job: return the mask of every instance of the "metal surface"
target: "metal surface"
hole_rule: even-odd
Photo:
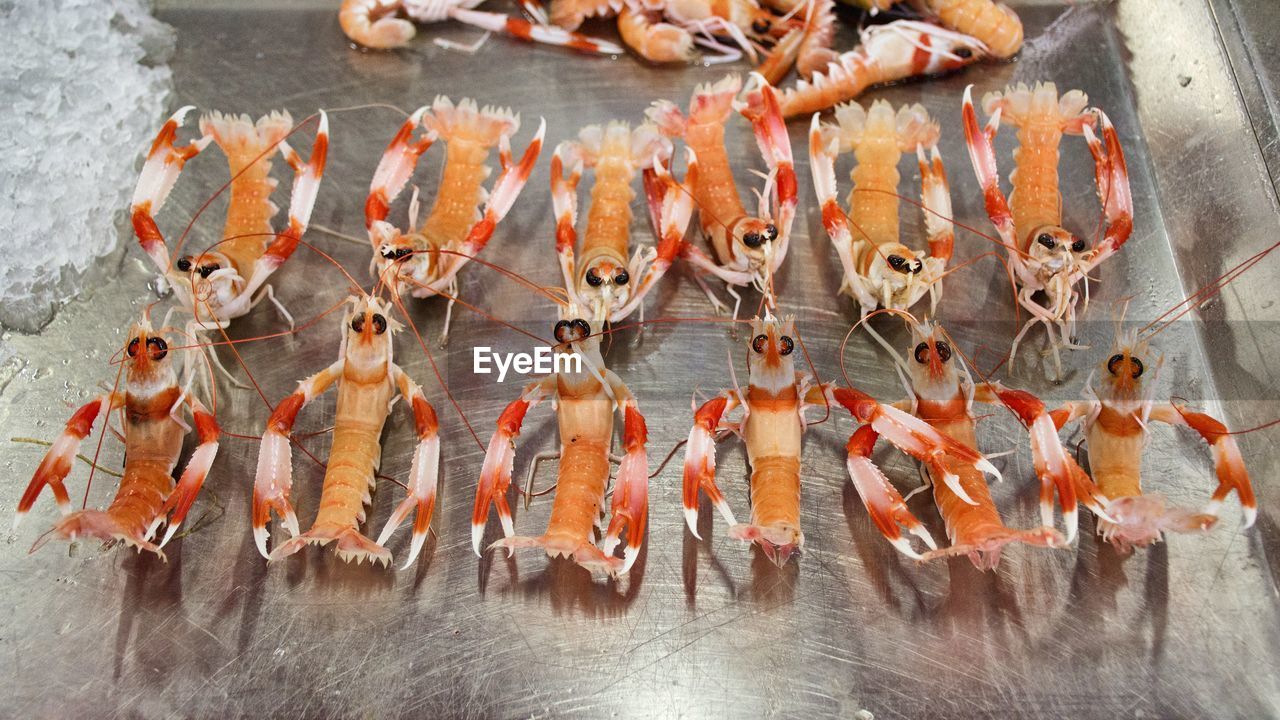
[[[1211,535],[1177,538],[1126,559],[1099,545],[1084,517],[1078,549],[1052,552],[1010,548],[996,573],[979,573],[965,560],[915,567],[879,538],[845,476],[842,447],[851,426],[844,417],[810,428],[803,458],[805,552],[782,569],[726,537],[724,525],[705,511],[702,543],[682,529],[678,459],[652,482],[650,536],[630,580],[594,583],[582,569],[531,552],[479,562],[470,550],[468,523],[482,453],[432,377],[431,366],[409,332],[399,339],[399,360],[423,385],[442,416],[445,464],[434,539],[410,571],[349,567],[314,549],[269,568],[252,547],[247,509],[257,449],[254,441],[227,437],[195,515],[210,512],[211,524],[171,545],[168,563],[86,543],[25,551],[56,515],[47,497],[1,551],[0,714],[7,716],[604,717],[753,716],[998,717],[1263,717],[1280,715],[1280,628],[1275,581],[1278,533],[1274,430],[1239,438],[1261,495],[1258,528],[1241,532],[1234,498]],[[1099,270],[1083,338],[1094,348],[1067,355],[1072,374],[1058,387],[1025,368],[1016,382],[1056,400],[1077,397],[1091,367],[1105,357],[1115,302],[1131,294],[1130,319],[1145,320],[1276,239],[1276,197],[1226,50],[1241,41],[1218,30],[1211,7],[1197,0],[1129,0],[1121,5],[1022,6],[1029,43],[1017,62],[874,92],[869,97],[922,102],[942,120],[956,215],[973,228],[989,229],[960,137],[959,97],[968,82],[977,95],[1015,81],[1046,79],[1085,89],[1121,129],[1137,204],[1137,230],[1122,253]],[[655,97],[686,102],[694,83],[719,78],[721,68],[655,69],[627,59],[595,60],[493,39],[474,57],[437,49],[428,38],[473,39],[467,28],[427,28],[407,53],[361,53],[347,47],[331,11],[170,10],[160,15],[179,31],[175,103],[254,113],[284,106],[300,118],[314,110],[384,102],[411,110],[439,93],[514,106],[524,114],[519,148],[546,116],[550,147],[589,122],[638,117]],[[70,410],[115,376],[107,361],[131,319],[153,298],[138,248],[129,246],[112,281],[69,307],[38,337],[6,335],[0,378],[0,437],[53,437]],[[1275,418],[1276,264],[1268,259],[1200,313],[1207,322],[1161,335],[1164,392],[1207,402],[1240,429]],[[720,325],[657,325],[615,338],[606,360],[630,385],[649,417],[653,465],[688,432],[690,393],[728,386],[728,354],[743,374],[742,348]],[[812,203],[803,123],[791,128],[800,169],[803,212],[778,286],[822,377],[837,373],[836,350],[855,310],[837,291],[837,265]],[[358,236],[369,175],[401,116],[377,108],[332,113],[333,151],[312,222]],[[949,277],[939,314],[984,369],[1007,347],[1013,308],[999,263],[988,258]],[[473,344],[528,348],[526,339],[460,308],[448,350],[432,349],[445,379],[483,440],[519,384],[470,374]],[[548,285],[557,283],[545,159],[484,256]],[[269,401],[276,402],[337,353],[336,318],[294,336],[238,348]],[[1208,453],[1188,436],[1159,427],[1147,455],[1149,487],[1185,504],[1200,501],[1213,487]],[[1035,522],[1035,490],[1024,445],[1011,418],[998,412],[980,426],[986,450],[1019,449],[1000,461],[1008,479],[993,490],[1011,525]],[[546,337],[555,318],[550,303],[474,264],[465,271],[462,295],[494,314]],[[272,282],[296,318],[311,318],[344,295],[344,282],[332,266],[302,248]],[[1069,138],[1063,166],[1067,223],[1085,233],[1097,222],[1091,163],[1082,141]],[[211,152],[187,167],[162,224],[175,233],[225,176],[225,165]],[[855,383],[889,401],[902,393],[888,361],[860,336],[845,355]],[[677,268],[648,303],[648,316],[706,316],[709,307],[685,270]],[[223,427],[240,434],[259,433],[268,409],[261,398],[219,383]],[[0,510],[10,513],[44,448],[12,442],[4,452]],[[412,425],[399,407],[385,441],[383,472],[401,478],[408,470]],[[747,512],[745,453],[731,441],[722,450],[721,482],[736,510]],[[525,426],[515,472],[556,442],[553,422],[539,409]],[[304,522],[313,516],[322,470],[295,452],[296,498]],[[367,250],[314,231],[307,236],[363,279]],[[737,122],[728,141],[744,183],[761,163],[745,127]],[[233,335],[246,338],[282,328],[266,305],[235,326]],[[414,303],[413,318],[430,342],[440,330],[443,302]],[[516,516],[517,529],[533,534],[545,525],[551,503],[544,497]],[[916,484],[913,465],[883,451],[877,456],[901,488]],[[384,480],[370,514],[379,527],[403,491]],[[324,430],[332,416],[332,397],[304,414],[300,432]],[[986,239],[961,231],[956,256],[962,261],[992,249]],[[197,226],[194,242],[209,244],[222,225],[217,202]],[[113,493],[111,478],[99,474],[88,501],[100,505]],[[429,194],[440,156],[434,149],[417,180]],[[922,495],[911,506],[942,537],[935,511]],[[118,466],[121,451],[108,439],[102,462]],[[323,458],[328,439],[321,434],[304,442]],[[904,336],[887,322],[878,326],[897,342]]]

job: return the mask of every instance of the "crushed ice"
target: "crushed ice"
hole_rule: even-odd
[[[145,0],[0,0],[0,98],[0,259],[0,325],[29,332],[37,331],[51,319],[57,306],[80,291],[85,271],[116,247],[122,231],[127,231],[127,206],[139,161],[166,108],[172,77],[166,64],[174,49],[173,30],[150,16]]]

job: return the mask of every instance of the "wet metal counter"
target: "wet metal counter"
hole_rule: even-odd
[[[979,573],[963,558],[916,566],[880,538],[845,475],[843,446],[852,425],[837,413],[807,432],[802,467],[804,551],[782,569],[727,536],[723,522],[704,504],[700,542],[682,526],[679,453],[651,483],[649,537],[630,577],[610,583],[535,551],[475,557],[468,523],[483,453],[437,383],[429,360],[408,331],[397,340],[397,359],[422,385],[441,416],[444,458],[433,538],[409,570],[349,566],[314,548],[269,567],[254,548],[247,516],[258,443],[227,436],[193,517],[200,528],[168,546],[168,562],[87,542],[26,551],[57,515],[47,497],[0,550],[0,715],[18,717],[804,717],[1095,718],[1272,717],[1280,713],[1280,634],[1275,563],[1280,541],[1275,429],[1238,437],[1261,500],[1257,527],[1243,532],[1234,496],[1216,529],[1123,557],[1099,541],[1087,512],[1074,550],[1008,547],[997,572]],[[1123,251],[1098,269],[1080,339],[1092,347],[1065,355],[1069,372],[1059,385],[1031,364],[1043,332],[1035,331],[1011,381],[1056,402],[1078,398],[1090,373],[1106,357],[1119,301],[1131,296],[1127,320],[1143,323],[1277,239],[1276,169],[1274,9],[1219,0],[1126,0],[1120,3],[1019,4],[1029,42],[1015,63],[976,66],[947,78],[877,90],[862,98],[923,103],[940,122],[957,219],[991,235],[964,147],[958,112],[965,84],[981,93],[1042,78],[1085,91],[1115,122],[1127,154],[1136,209],[1136,230]],[[456,25],[423,28],[409,51],[372,54],[351,49],[336,25],[336,1],[327,9],[162,8],[158,16],[179,31],[172,104],[257,114],[284,107],[300,119],[319,107],[331,109],[332,151],[312,223],[362,239],[363,202],[372,170],[403,116],[376,103],[411,110],[439,94],[516,107],[523,116],[517,151],[546,117],[548,150],[484,256],[546,285],[559,284],[548,183],[549,150],[587,124],[639,117],[653,98],[686,102],[696,83],[718,79],[725,67],[652,68],[628,58],[596,59],[492,37],[474,56],[435,47],[432,37],[471,42],[479,32]],[[6,335],[15,354],[0,385],[0,511],[10,513],[44,450],[11,437],[53,438],[71,411],[115,377],[109,361],[130,322],[154,296],[152,269],[128,237],[107,281],[65,308],[40,336]],[[1275,374],[1280,266],[1269,257],[1188,321],[1159,336],[1161,395],[1183,397],[1246,429],[1280,416]],[[632,388],[649,420],[652,468],[689,432],[691,396],[730,386],[729,361],[743,379],[746,335],[732,339],[722,324],[682,323],[621,332],[608,343],[606,361]],[[790,127],[800,177],[801,211],[777,287],[823,380],[837,376],[839,343],[856,316],[812,196],[805,120]],[[446,307],[439,299],[409,303],[443,378],[483,441],[521,381],[472,373],[472,346],[530,351],[530,340],[459,306],[447,348],[435,346]],[[1000,262],[987,257],[948,277],[937,314],[981,369],[995,365],[1014,331],[1014,306]],[[237,350],[272,404],[337,356],[340,318],[335,314],[289,338],[240,344]],[[1157,425],[1146,456],[1146,487],[1184,505],[1200,504],[1214,487],[1209,453],[1193,435]],[[1006,475],[992,490],[1010,525],[1036,523],[1036,487],[1021,427],[1000,409],[981,410],[980,441]],[[462,272],[461,297],[510,323],[547,338],[557,317],[553,304],[475,263]],[[323,312],[347,292],[337,269],[303,247],[272,280],[278,297],[300,321]],[[1085,234],[1099,221],[1091,157],[1080,138],[1065,139],[1062,166],[1066,226]],[[227,173],[216,151],[189,165],[160,221],[176,233]],[[887,402],[902,395],[890,360],[859,332],[844,353],[851,380]],[[647,318],[706,316],[710,308],[687,269],[678,264],[647,303]],[[260,396],[219,381],[219,420],[230,433],[258,435],[269,410]],[[404,478],[413,445],[412,424],[400,405],[384,437],[383,474]],[[740,517],[747,513],[745,451],[732,439],[721,445],[720,483]],[[529,415],[516,457],[517,480],[535,453],[556,448],[555,424],[545,406]],[[368,247],[313,229],[306,237],[367,284]],[[735,119],[727,141],[744,194],[763,165],[745,123]],[[314,515],[323,470],[295,450],[295,500],[304,526]],[[302,444],[323,459],[334,409],[332,394],[302,413]],[[285,327],[267,304],[234,325],[232,337],[256,337]],[[875,457],[904,492],[919,483],[915,465],[883,447]],[[526,508],[513,496],[518,532],[539,534],[550,512],[549,495]],[[216,242],[225,203],[217,201],[194,229],[196,247]],[[379,529],[403,491],[382,480],[369,515]],[[958,229],[957,264],[993,249],[989,239]],[[442,155],[433,147],[415,179],[429,200]],[[946,535],[925,493],[909,502],[937,539]],[[102,506],[114,490],[110,476],[98,475],[88,502]],[[919,213],[904,204],[904,238],[922,237]],[[899,322],[876,323],[897,346],[908,342]],[[122,450],[108,437],[100,462],[118,468]],[[1012,133],[1001,133],[996,148],[1007,173]],[[555,462],[540,465],[538,487],[553,483]],[[87,469],[78,463],[70,486],[77,501]],[[918,174],[904,163],[904,190],[913,195]],[[389,545],[398,557],[409,547],[405,529]],[[650,238],[639,199],[634,232]],[[847,157],[839,167],[841,197],[848,193]],[[219,354],[240,378],[245,374],[225,347]],[[391,218],[404,222],[403,197]]]

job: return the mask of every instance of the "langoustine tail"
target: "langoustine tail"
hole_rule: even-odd
[[[549,557],[567,557],[572,559],[575,563],[593,573],[600,573],[615,577],[625,571],[623,559],[610,556],[589,540],[584,540],[575,547],[568,547],[561,544],[549,544],[546,536],[533,537],[525,536],[509,536],[496,541],[490,545],[488,549],[503,548],[507,549],[509,554],[517,548],[543,548]]]
[[[163,560],[167,560],[164,552],[156,545],[145,539],[143,528],[128,528],[110,513],[100,510],[82,510],[73,513],[59,520],[50,531],[39,537],[30,550],[34,552],[54,537],[72,540],[83,537],[91,537],[107,542],[119,540],[138,549],[153,552]]]
[[[1217,516],[1184,508],[1169,507],[1162,496],[1154,494],[1144,494],[1136,496],[1117,498],[1107,503],[1107,511],[1113,520],[1098,519],[1098,531],[1104,539],[1123,552],[1127,552],[1136,547],[1145,547],[1161,540],[1165,532],[1193,533],[1207,531],[1217,523]]]
[[[1050,548],[1066,547],[1067,542],[1062,534],[1052,527],[1041,527],[1036,529],[1020,530],[1007,528],[992,533],[981,539],[927,552],[922,557],[923,562],[946,557],[967,556],[976,568],[983,571],[994,570],[998,565],[1003,547],[1012,542],[1019,542],[1029,545]]]
[[[342,560],[359,564],[367,559],[371,564],[378,563],[389,565],[392,559],[390,551],[362,534],[354,527],[339,527],[328,526],[313,528],[285,542],[271,552],[270,559],[274,561],[292,555],[308,545],[317,545],[322,546],[337,541],[336,554]]]

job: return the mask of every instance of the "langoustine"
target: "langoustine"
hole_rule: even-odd
[[[1085,385],[1085,399],[1067,403],[1051,413],[1058,429],[1074,421],[1082,420],[1090,472],[1100,495],[1106,498],[1106,515],[1098,518],[1098,532],[1118,549],[1126,551],[1160,541],[1165,532],[1195,532],[1208,530],[1216,524],[1223,501],[1234,491],[1239,497],[1246,529],[1256,522],[1257,506],[1253,488],[1236,440],[1221,421],[1173,402],[1155,402],[1156,383],[1161,362],[1152,360],[1147,341],[1136,332],[1118,333],[1112,351],[1100,368],[1100,386]],[[1142,481],[1142,456],[1153,421],[1193,430],[1211,447],[1218,483],[1208,503],[1199,511],[1169,506],[1164,497],[1144,491]]]
[[[939,326],[906,315],[912,330],[911,345],[899,365],[906,370],[911,396],[894,405],[921,419],[941,433],[978,453],[973,402],[999,403],[1017,415],[1026,426],[1040,486],[1040,528],[1018,529],[1005,526],[984,478],[973,467],[948,457],[926,466],[936,505],[946,527],[951,546],[939,549],[932,537],[906,506],[904,499],[869,460],[878,435],[872,427],[859,428],[850,442],[849,472],[852,479],[877,528],[905,556],[925,560],[965,554],[981,570],[994,569],[1004,546],[1012,542],[1054,548],[1071,544],[1077,532],[1077,502],[1081,502],[1103,516],[1105,500],[1098,497],[1089,478],[1062,446],[1052,420],[1043,403],[1032,394],[990,382],[975,384],[951,340]],[[899,529],[904,528],[924,541],[930,550],[922,554],[915,551]],[[1062,507],[1065,537],[1054,528],[1053,499],[1055,492]]]
[[[772,307],[776,293],[772,280],[785,259],[798,201],[797,183],[789,137],[781,115],[775,90],[759,76],[740,102],[734,100],[742,88],[740,77],[732,74],[713,85],[698,85],[693,95],[687,117],[670,101],[656,101],[646,113],[668,137],[681,138],[697,158],[698,170],[691,184],[703,234],[711,242],[714,257],[688,242],[681,245],[681,256],[695,266],[699,283],[718,310],[724,306],[712,293],[700,276],[709,274],[725,282],[729,293],[735,298],[734,318],[741,300],[732,286],[754,286],[764,295],[766,305]],[[742,203],[725,148],[724,124],[735,109],[751,123],[758,145],[770,171],[764,188],[759,194],[759,212],[751,215]]]
[[[618,30],[625,44],[647,61],[655,63],[687,63],[697,59],[696,45],[716,53],[710,60],[717,62],[736,60],[745,55],[754,61],[758,44],[769,42],[783,23],[755,0],[552,0],[549,17],[556,26],[568,30],[577,30],[585,19],[593,17],[617,17]],[[721,38],[728,38],[728,45]]]
[[[351,297],[352,309],[344,318],[339,357],[333,364],[299,383],[298,389],[275,406],[262,435],[253,492],[252,525],[255,543],[262,556],[274,561],[295,553],[308,545],[336,544],[338,558],[348,561],[390,564],[392,557],[384,544],[411,513],[415,514],[409,555],[404,567],[411,565],[424,545],[436,498],[440,452],[437,415],[417,384],[394,362],[392,337],[399,325],[390,315],[390,304],[368,295]],[[336,384],[338,397],[330,455],[327,461],[317,517],[309,530],[301,533],[292,501],[292,469],[290,436],[299,411]],[[381,434],[398,391],[414,415],[417,440],[406,485],[407,496],[392,514],[375,542],[360,532],[381,459]],[[291,538],[267,552],[271,512],[280,517]]]
[[[580,308],[570,303],[563,306],[555,329],[555,372],[526,384],[519,397],[504,409],[487,449],[477,489],[472,520],[472,545],[478,556],[490,507],[496,509],[504,536],[488,548],[543,548],[548,556],[570,558],[584,568],[614,576],[630,571],[644,542],[648,513],[647,428],[635,397],[619,377],[605,367],[600,351],[600,338]],[[516,536],[508,499],[516,442],[529,409],[549,398],[558,417],[560,442],[559,467],[553,507],[546,531],[540,536]],[[595,542],[594,529],[602,526],[614,433],[615,411],[623,416],[623,455],[612,494],[611,517],[601,545]],[[622,558],[613,556],[625,529],[626,543]]]
[[[900,108],[896,113],[888,102],[876,100],[867,111],[855,102],[837,107],[835,124],[823,124],[815,113],[810,130],[810,163],[824,225],[839,256],[844,276],[841,288],[858,302],[862,319],[878,307],[906,311],[928,293],[934,307],[940,294],[941,279],[953,252],[954,238],[949,187],[937,144],[940,129],[920,104]],[[914,250],[901,242],[898,194],[900,156],[905,152],[915,152],[921,177],[921,201],[927,237],[927,250]],[[835,160],[840,153],[852,150],[857,161],[850,175],[854,186],[848,198],[849,214],[844,213],[836,196]]]
[[[310,157],[305,163],[285,139],[294,126],[288,112],[273,112],[254,122],[247,116],[210,112],[200,119],[200,137],[180,147],[176,144],[177,134],[192,106],[185,106],[173,114],[162,127],[148,153],[132,199],[132,226],[141,246],[155,264],[185,310],[193,314],[187,330],[194,335],[227,327],[233,320],[245,315],[264,298],[270,299],[287,319],[289,314],[275,299],[267,279],[291,257],[307,228],[327,160],[329,139],[327,115],[321,110]],[[227,158],[231,175],[230,196],[222,239],[204,252],[173,257],[155,218],[162,208],[186,163],[213,142],[219,145]],[[271,161],[278,151],[295,173],[286,226],[277,232],[271,223],[277,207],[269,200],[278,182],[270,177]],[[221,370],[216,353],[207,353]]]
[[[870,27],[863,31],[860,45],[839,55],[821,70],[812,73],[811,77],[799,80],[795,86],[781,91],[780,106],[784,118],[807,116],[853,99],[870,87],[920,76],[940,74],[956,70],[985,58],[989,50],[982,42],[970,36],[927,23],[909,20],[898,20],[890,23]]]
[[[474,100],[464,99],[455,106],[447,97],[439,96],[430,107],[419,108],[401,126],[384,153],[374,173],[365,205],[365,222],[373,252],[372,268],[396,292],[422,298],[443,294],[450,299],[441,339],[447,340],[453,302],[457,295],[457,272],[482,251],[522,191],[542,150],[545,120],[517,163],[511,155],[510,137],[520,129],[519,117],[506,108],[479,107]],[[387,221],[391,206],[411,178],[421,156],[435,142],[442,139],[447,145],[447,154],[435,202],[426,220],[418,227],[419,209],[415,193],[408,211],[409,227],[403,231]],[[487,159],[496,146],[502,171],[489,190],[483,184],[492,171]],[[426,130],[419,137],[413,136],[420,125]]]
[[[216,456],[220,429],[213,414],[180,384],[165,336],[171,329],[153,330],[146,315],[131,328],[123,353],[123,389],[113,389],[79,408],[46,454],[18,503],[14,524],[15,530],[46,486],[51,489],[63,517],[32,546],[33,552],[54,536],[70,539],[92,537],[107,541],[118,540],[165,558],[163,549],[181,525],[201,489]],[[86,509],[73,512],[65,482],[82,441],[91,433],[96,420],[102,415],[105,424],[114,410],[119,410],[125,451],[124,469],[115,498],[106,510]],[[184,438],[192,430],[183,419],[184,407],[190,411],[198,441],[176,486],[171,475],[180,458]],[[150,541],[160,524],[167,522],[165,535],[157,544]]]
[[[984,130],[979,127],[969,87],[964,94],[963,121],[970,157],[984,193],[986,210],[1006,250],[1018,287],[1018,303],[1032,315],[1015,338],[1010,354],[1011,364],[1024,334],[1038,323],[1045,326],[1057,376],[1061,377],[1060,347],[1078,347],[1074,342],[1076,307],[1082,298],[1077,286],[1084,283],[1086,304],[1089,273],[1121,249],[1133,231],[1133,202],[1124,154],[1115,128],[1102,110],[1087,107],[1088,97],[1077,89],[1059,96],[1054,83],[1037,83],[1033,89],[1021,84],[984,97],[983,106],[990,118]],[[1063,134],[1084,134],[1094,159],[1097,191],[1106,220],[1103,238],[1094,246],[1063,227],[1061,196],[1058,183],[1059,145]],[[995,154],[991,143],[1003,119],[1018,128],[1019,147],[1013,152],[1017,170],[1009,175],[1014,188],[1008,200],[1001,190]],[[1101,140],[1092,131],[1095,123],[1101,127]]]
[[[577,141],[567,141],[558,146],[551,164],[552,193],[557,222],[556,247],[566,289],[573,304],[585,310],[590,321],[601,324],[621,321],[642,305],[644,298],[656,286],[679,253],[692,212],[692,198],[689,192],[665,192],[671,146],[648,122],[632,129],[624,123],[612,122],[605,127],[590,126],[581,130]],[[652,224],[658,235],[657,246],[630,251],[633,186],[637,172],[644,174],[643,184]],[[578,203],[577,189],[585,167],[594,173],[586,228],[579,245],[576,224]],[[686,177],[696,177],[696,160],[691,155]]]

